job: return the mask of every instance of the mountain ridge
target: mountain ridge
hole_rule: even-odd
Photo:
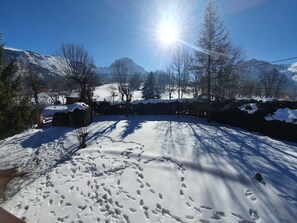
[[[11,47],[4,47],[4,60],[8,61],[11,58],[15,58],[19,67],[18,75],[19,74],[23,75],[26,71],[26,68],[30,68],[41,74],[43,79],[47,80],[60,79],[64,77],[63,70],[62,68],[65,62],[63,57],[49,55],[45,55],[27,50],[16,49]],[[292,83],[297,85],[297,61],[289,64],[273,64],[263,60],[253,58],[243,62],[241,66],[244,68],[245,77],[246,76],[253,79],[257,79],[260,77],[261,73],[266,72],[274,68],[275,68],[286,76]],[[137,64],[130,58],[126,57],[123,57],[118,59],[113,63],[109,66],[101,67],[96,65],[96,71],[99,76],[105,81],[112,81],[112,68],[116,61],[122,61],[128,64],[131,73],[139,73],[144,74],[148,73],[144,68]]]

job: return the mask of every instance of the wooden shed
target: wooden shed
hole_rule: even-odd
[[[69,120],[70,126],[75,127],[81,127],[89,125],[91,122],[91,111],[90,107],[86,104],[82,102],[78,102],[68,106],[67,112],[69,116]]]

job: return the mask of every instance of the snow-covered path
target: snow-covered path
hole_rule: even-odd
[[[207,122],[202,119],[178,116],[131,116],[127,117],[111,116],[96,117],[89,128],[90,132],[85,149],[77,150],[77,142],[74,129],[70,128],[57,127],[41,130],[31,130],[1,142],[0,147],[1,168],[10,167],[18,163],[32,171],[30,178],[20,182],[15,182],[15,188],[10,191],[14,196],[1,205],[6,209],[29,222],[121,222],[267,222],[294,222],[296,218],[297,200],[297,144],[282,142],[238,129]],[[255,172],[260,172],[264,177],[265,184],[254,180]],[[37,166],[33,164],[37,149],[39,162]]]

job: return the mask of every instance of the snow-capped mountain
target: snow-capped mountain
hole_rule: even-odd
[[[7,62],[11,58],[16,58],[19,68],[18,74],[23,74],[26,72],[26,68],[30,68],[41,74],[44,79],[49,81],[56,79],[60,79],[64,76],[63,71],[64,59],[58,56],[54,56],[44,55],[30,51],[27,51],[6,47],[4,49],[4,58]],[[242,67],[244,71],[243,74],[246,78],[251,79],[259,80],[260,76],[265,72],[269,71],[275,68],[285,75],[288,79],[291,85],[297,85],[297,62],[290,64],[272,64],[266,61],[262,61],[255,59],[251,59],[243,62]],[[109,66],[105,67],[101,67],[97,66],[97,72],[101,77],[104,82],[113,82],[112,73],[114,64],[118,61],[120,61],[127,64],[130,74],[138,73],[144,75],[148,73],[144,68],[135,63],[132,59],[125,57],[117,60]]]
[[[58,56],[54,56],[44,55],[30,51],[26,51],[12,48],[8,47],[4,47],[4,60],[8,62],[11,58],[15,58],[19,67],[18,74],[24,75],[27,68],[32,69],[38,73],[40,73],[44,80],[51,81],[49,80],[59,79],[64,77],[63,66],[65,62],[63,58]],[[126,57],[116,60],[121,61],[128,65],[129,69],[129,73],[133,74],[134,73],[146,74],[147,73],[144,68],[136,64],[132,59]],[[114,62],[111,66],[105,67],[101,67],[97,66],[97,73],[101,76],[102,80],[108,82],[112,81],[112,73]]]
[[[126,57],[125,57],[117,60],[108,67],[97,67],[97,72],[101,77],[104,80],[108,82],[112,82],[113,80],[112,76],[113,70],[114,65],[115,67],[115,63],[120,62],[127,65],[128,69],[128,72],[131,74],[137,73],[142,75],[147,74],[147,70],[146,72],[145,69],[137,64],[131,59]]]
[[[17,62],[19,70],[18,69],[18,74],[22,74],[21,75],[25,74],[27,68],[28,69],[29,68],[39,73],[44,80],[50,80],[59,79],[64,76],[62,66],[63,68],[64,62],[65,64],[63,57],[44,55],[29,51],[25,51],[17,49],[5,47],[4,50],[4,60],[8,62],[11,58],[15,58]]]
[[[255,59],[251,59],[246,61],[242,63],[243,73],[246,78],[251,79],[258,80],[264,72],[268,72],[270,71],[274,68],[286,76],[289,82],[289,83],[297,85],[297,61],[296,63],[288,64],[272,64],[266,61],[263,61]]]

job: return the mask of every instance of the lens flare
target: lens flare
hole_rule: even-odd
[[[180,31],[177,22],[176,22],[172,20],[167,20],[169,21],[162,21],[159,26],[158,31],[158,37],[161,43],[165,45],[170,45],[174,44],[178,41],[179,37],[179,33]]]

